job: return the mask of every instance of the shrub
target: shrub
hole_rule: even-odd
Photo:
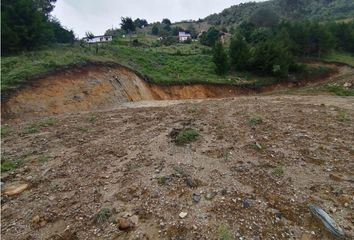
[[[261,124],[263,121],[261,117],[257,116],[258,117],[254,117],[249,120],[249,125],[253,126]]]
[[[220,32],[214,27],[211,28],[210,27],[208,31],[203,33],[200,40],[200,43],[207,46],[214,46],[217,41],[218,40],[220,36]]]
[[[233,69],[243,71],[247,69],[249,62],[250,57],[250,53],[248,45],[243,36],[239,35],[238,35],[233,38],[232,38],[229,49],[230,64]]]
[[[192,129],[185,129],[181,131],[180,131],[176,137],[175,141],[177,145],[183,145],[191,142],[196,140],[199,136],[198,132],[196,130]]]
[[[104,208],[100,209],[98,213],[95,216],[95,222],[99,224],[101,224],[107,221],[112,215],[113,214],[111,209],[107,208]]]

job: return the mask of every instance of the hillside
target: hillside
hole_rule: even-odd
[[[244,3],[230,7],[217,14],[213,14],[205,18],[208,23],[218,25],[224,25],[228,26],[236,24],[239,24],[244,21],[248,21],[259,9],[267,9],[279,15],[280,19],[288,19],[292,20],[307,19],[328,20],[337,19],[344,19],[354,17],[354,1],[350,0],[270,0],[272,1],[258,2],[252,2]]]

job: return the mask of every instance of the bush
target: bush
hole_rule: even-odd
[[[214,46],[217,41],[218,40],[220,36],[220,32],[214,27],[210,28],[208,28],[210,29],[206,32],[202,34],[200,41],[201,44],[208,46]]]
[[[229,49],[230,64],[233,69],[242,71],[246,70],[249,64],[250,54],[249,47],[243,36],[239,35],[235,36],[237,37],[232,38]]]
[[[177,145],[183,145],[196,140],[197,139],[199,135],[197,131],[193,129],[185,129],[181,131],[180,131],[176,137],[175,141]]]
[[[270,74],[276,76],[287,76],[289,71],[289,67],[294,64],[293,57],[286,47],[282,43],[276,42],[272,40],[268,40],[268,41],[260,43],[255,47],[255,52],[252,61],[252,66],[260,72],[264,74]]]

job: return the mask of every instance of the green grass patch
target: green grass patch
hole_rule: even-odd
[[[58,122],[54,119],[52,118],[49,118],[39,121],[37,125],[40,127],[48,127],[53,126]]]
[[[11,131],[11,130],[10,126],[6,125],[2,125],[1,128],[1,137],[4,137],[8,135]]]
[[[232,240],[233,238],[231,233],[228,227],[224,225],[221,225],[218,230],[218,240]]]
[[[278,165],[275,169],[274,167],[273,173],[274,175],[280,177],[284,175],[284,167],[282,165]]]
[[[338,121],[342,122],[346,122],[349,121],[349,118],[347,114],[346,113],[346,112],[341,111],[338,116]]]
[[[101,209],[100,209],[98,213],[96,213],[95,217],[95,221],[97,224],[101,224],[109,220],[109,219],[113,214],[112,210],[108,208],[103,208]]]
[[[131,68],[137,71],[147,78],[152,83],[163,85],[182,84],[203,83],[237,85],[243,87],[254,89],[271,85],[280,81],[286,81],[289,79],[282,79],[245,72],[232,72],[223,76],[215,75],[211,49],[198,43],[186,44],[179,44],[168,46],[155,47],[149,38],[136,36],[139,40],[144,42],[144,46],[140,47],[129,47],[129,39],[121,39],[113,41],[113,43],[100,46],[97,54],[95,46],[86,45],[82,46],[78,44],[70,45],[56,45],[38,50],[25,52],[17,55],[9,56],[3,56],[1,63],[1,72],[2,76],[1,87],[2,91],[16,88],[20,86],[27,80],[36,76],[70,65],[78,65],[93,62],[112,62],[121,64]],[[296,75],[296,79],[300,79],[317,75],[328,69],[319,67],[311,67]]]
[[[177,145],[184,145],[186,144],[194,141],[199,137],[199,133],[194,129],[184,129],[180,131],[176,137],[175,141]]]
[[[93,124],[94,123],[97,121],[97,117],[95,116],[90,116],[88,119],[89,122]]]
[[[19,167],[23,164],[23,160],[21,159],[12,160],[10,159],[2,159],[1,162],[1,172],[4,172],[13,170]]]
[[[48,161],[49,161],[50,157],[45,155],[42,155],[38,157],[38,161],[42,163],[44,163]]]
[[[25,129],[25,133],[28,134],[32,134],[39,133],[40,131],[40,130],[36,125],[32,125],[30,126]]]
[[[249,119],[248,124],[251,126],[259,125],[263,123],[263,119],[259,116],[255,116],[257,117],[253,117]]]
[[[331,53],[326,55],[323,59],[327,61],[330,61],[344,63],[350,65],[354,67],[354,55],[349,54],[347,53],[333,52]]]
[[[338,96],[354,96],[354,89],[350,88],[349,89],[339,85],[335,84],[336,85],[327,85],[326,88],[329,92],[333,93]]]

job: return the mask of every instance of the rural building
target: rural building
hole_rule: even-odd
[[[86,37],[82,39],[87,43],[102,43],[111,42],[113,39],[113,37],[108,35],[104,36],[95,36],[91,38]]]
[[[191,39],[191,34],[184,32],[179,32],[179,41],[182,42],[187,41],[185,40]]]

